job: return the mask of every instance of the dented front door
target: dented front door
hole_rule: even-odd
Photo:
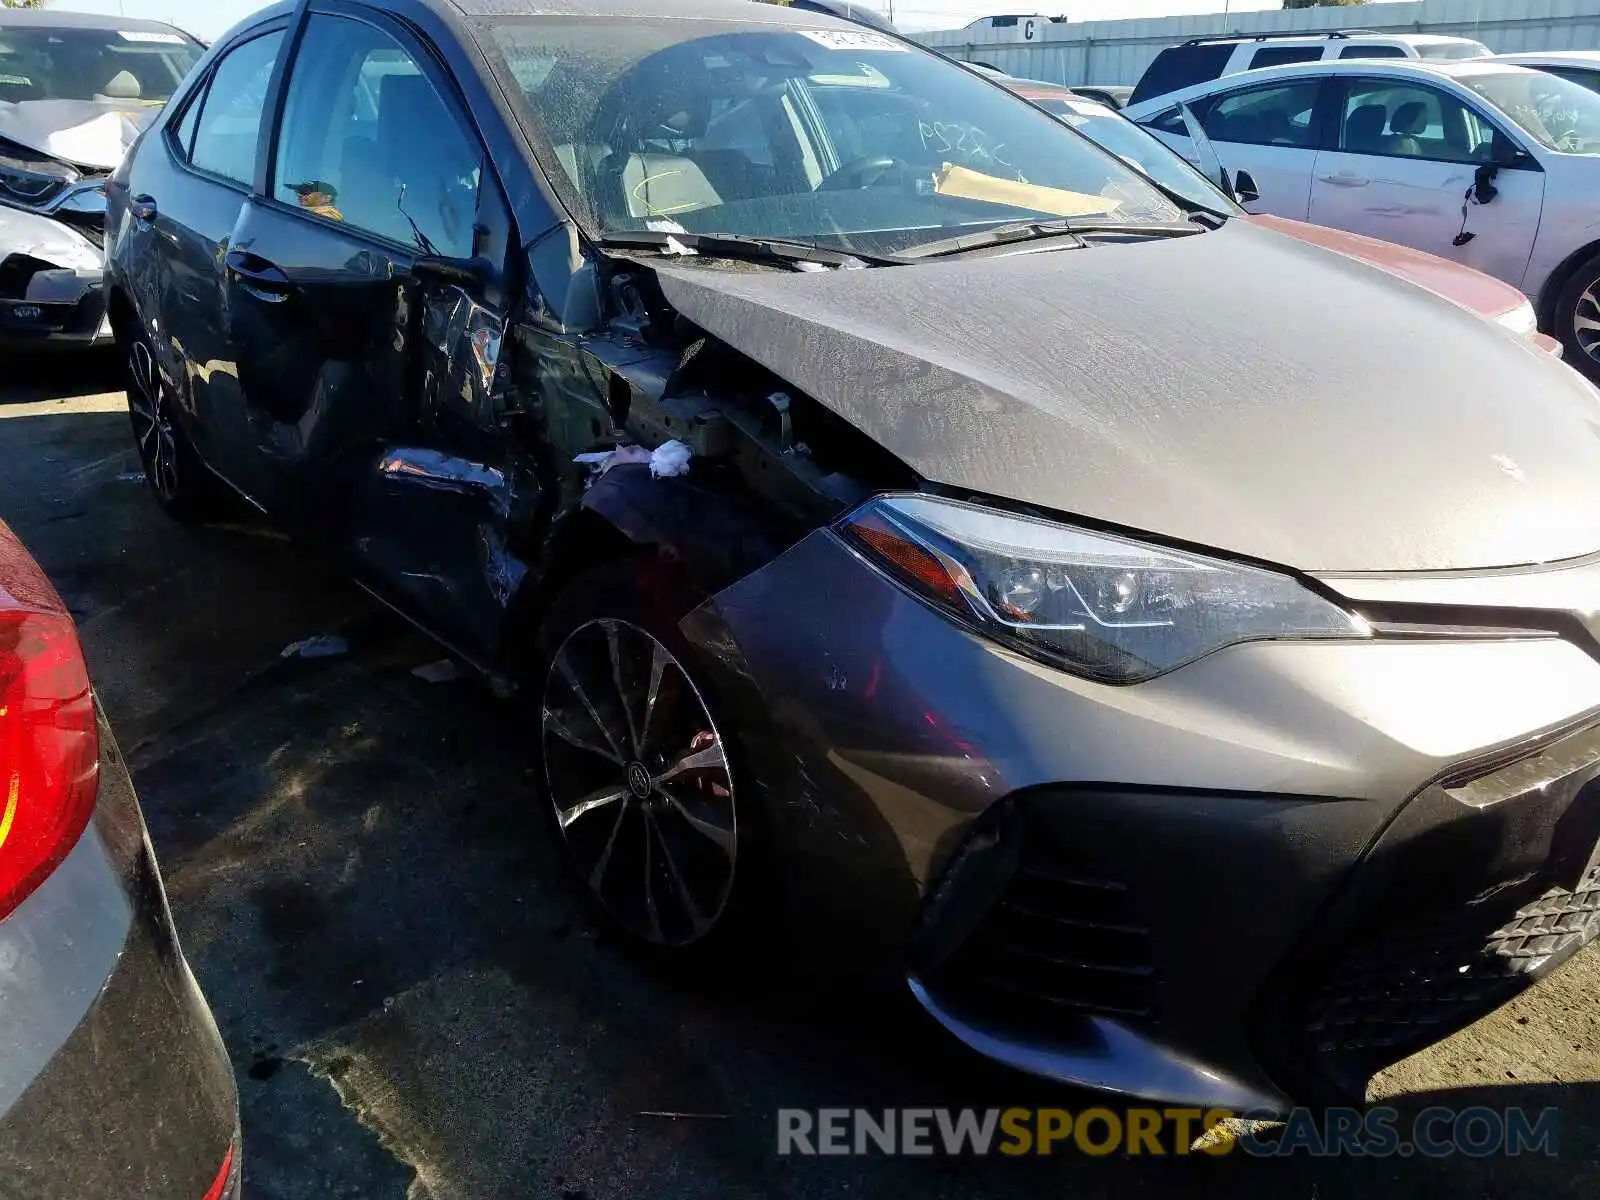
[[[270,509],[349,560],[364,581],[434,627],[440,636],[474,651],[507,569],[501,553],[508,504],[498,415],[488,404],[508,291],[505,267],[513,240],[505,203],[475,133],[436,62],[405,30],[369,13],[361,20],[331,12],[311,12],[290,69],[267,195],[252,197],[241,216],[227,259],[227,308],[256,477]]]

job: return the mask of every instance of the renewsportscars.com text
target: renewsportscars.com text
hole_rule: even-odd
[[[1099,1106],[1078,1111],[1057,1108],[959,1109],[938,1108],[778,1110],[777,1150],[780,1155],[1015,1156],[1065,1154],[1147,1156],[1228,1155],[1241,1153],[1257,1157],[1412,1157],[1557,1155],[1560,1113],[1554,1108],[1429,1107],[1407,1116],[1388,1106],[1368,1108],[1294,1109],[1284,1120],[1260,1121],[1257,1115],[1225,1109],[1137,1108],[1119,1111]]]

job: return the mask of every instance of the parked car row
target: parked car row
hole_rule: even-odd
[[[1557,74],[1485,59],[1445,62],[1397,60],[1321,62],[1248,71],[1129,105],[1127,115],[1192,159],[1198,156],[1185,108],[1199,123],[1229,171],[1247,171],[1259,194],[1247,205],[1251,209],[1401,243],[1463,263],[1517,286],[1532,299],[1542,328],[1563,341],[1569,361],[1596,373],[1600,365],[1600,94]]]
[[[1222,75],[1121,115],[1080,95],[969,69],[865,22],[780,4],[552,1],[528,12],[498,0],[310,0],[263,9],[206,48],[107,179],[83,177],[105,199],[103,305],[125,365],[133,436],[152,495],[174,517],[199,520],[245,502],[339,564],[523,706],[552,833],[595,911],[655,957],[732,953],[751,935],[809,940],[902,992],[978,1053],[1042,1076],[1164,1101],[1280,1111],[1297,1102],[1359,1098],[1372,1072],[1468,1023],[1559,966],[1600,930],[1600,626],[1588,597],[1600,572],[1600,449],[1592,438],[1597,389],[1552,353],[1521,293],[1451,262],[1326,228],[1273,216],[1296,150],[1345,154],[1348,117],[1398,161],[1464,137],[1465,248],[1504,268],[1514,228],[1543,263],[1545,221],[1575,208],[1551,155],[1584,157],[1588,116],[1546,148],[1506,89],[1577,85],[1514,67],[1333,60]],[[25,571],[12,591],[48,628],[44,699],[49,761],[76,763],[47,864],[65,873],[88,821],[82,714],[93,708],[69,626],[43,581]],[[175,990],[192,1026],[198,1115],[162,1170],[223,1148],[211,1195],[231,1194],[231,1086],[192,988]],[[1530,218],[1524,174],[1544,185]]]

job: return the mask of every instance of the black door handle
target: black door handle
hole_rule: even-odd
[[[275,303],[286,299],[291,282],[283,270],[268,260],[247,250],[232,249],[226,254],[225,263],[230,273],[236,277],[244,288],[259,299]]]
[[[157,214],[157,204],[153,197],[147,194],[140,194],[131,198],[129,210],[132,216],[139,221],[148,222],[153,220]]]

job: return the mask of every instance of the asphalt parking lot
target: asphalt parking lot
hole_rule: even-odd
[[[865,999],[812,964],[792,962],[776,937],[770,958],[710,979],[663,978],[611,945],[569,893],[533,804],[517,712],[468,680],[429,682],[412,673],[440,653],[319,564],[259,526],[184,529],[161,516],[139,478],[114,364],[61,360],[0,366],[0,514],[34,551],[78,619],[95,682],[132,766],[185,948],[238,1069],[250,1198],[702,1197],[1144,1195],[1207,1192],[1266,1197],[1589,1196],[1600,1155],[1600,955],[1593,948],[1514,1004],[1376,1080],[1372,1096],[1410,1112],[1432,1104],[1557,1106],[1561,1119],[1558,1157],[1259,1161],[1244,1158],[991,1160],[783,1159],[774,1152],[779,1107],[1086,1105],[1094,1099],[987,1068],[894,999]],[[345,637],[347,653],[312,659],[280,657],[283,646],[322,633]]]

